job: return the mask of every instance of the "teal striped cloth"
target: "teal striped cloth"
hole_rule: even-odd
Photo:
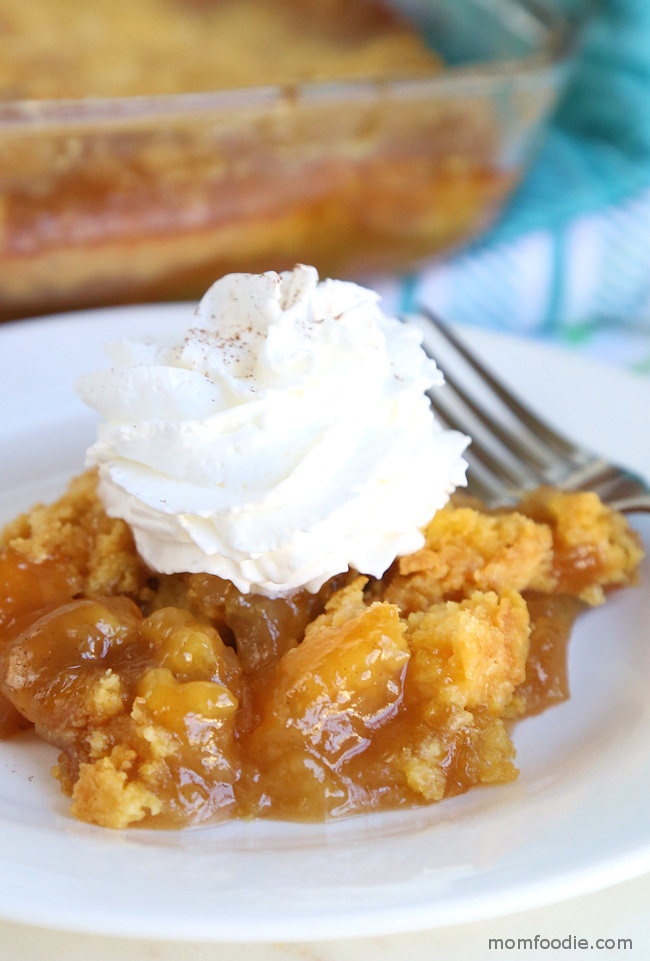
[[[499,222],[469,249],[449,261],[432,265],[404,283],[402,300],[424,302],[452,321],[515,331],[569,342],[650,375],[650,0],[602,0],[595,4],[577,0],[563,0],[569,14],[583,21],[575,67],[537,157]]]

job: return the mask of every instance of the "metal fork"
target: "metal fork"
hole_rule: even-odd
[[[473,440],[465,456],[469,464],[467,492],[480,498],[490,506],[514,504],[519,500],[523,492],[547,483],[568,490],[591,490],[612,507],[623,512],[650,511],[650,489],[639,477],[574,444],[537,416],[505,387],[448,327],[431,312],[421,308],[417,313],[437,331],[446,361],[423,345],[427,354],[437,362],[445,377],[445,389],[428,392],[432,407],[440,420],[447,426],[468,434]],[[463,364],[463,386],[453,371]],[[467,388],[467,380],[474,380],[474,392]]]

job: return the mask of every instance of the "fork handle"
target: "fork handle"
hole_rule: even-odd
[[[582,478],[583,482],[574,485],[581,489],[590,489],[596,492],[604,503],[621,513],[650,512],[650,489],[646,481],[636,474],[626,469],[622,469],[603,461],[596,461]]]
[[[608,505],[615,510],[623,513],[650,512],[650,493],[643,493],[623,498],[609,502]]]

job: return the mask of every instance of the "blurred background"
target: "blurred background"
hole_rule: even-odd
[[[511,330],[559,341],[644,374],[650,374],[650,5],[642,0],[564,0],[559,5],[574,31],[573,51],[564,88],[522,182],[491,229],[477,239],[467,251],[414,277],[413,295],[460,322]]]
[[[123,5],[107,0],[0,0],[0,315],[4,320],[85,307],[197,297],[225,271],[291,268],[296,261],[314,263],[324,275],[346,277],[377,286],[395,311],[425,303],[449,320],[558,340],[650,374],[650,4],[641,0],[138,0]]]

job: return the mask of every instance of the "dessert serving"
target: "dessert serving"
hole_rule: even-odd
[[[572,623],[585,606],[602,603],[609,591],[633,583],[642,548],[626,522],[591,494],[543,489],[526,496],[516,510],[491,511],[452,490],[463,484],[465,437],[436,425],[425,392],[441,384],[440,374],[421,349],[416,330],[384,316],[373,293],[348,282],[320,281],[313,269],[299,266],[287,274],[233,275],[215,283],[178,337],[110,345],[111,368],[81,378],[78,393],[104,418],[83,473],[53,505],[35,507],[6,526],[0,556],[0,725],[6,736],[30,725],[60,752],[54,771],[76,817],[108,827],[179,827],[234,817],[312,820],[437,802],[477,785],[509,782],[517,776],[509,725],[568,696],[563,653]]]

